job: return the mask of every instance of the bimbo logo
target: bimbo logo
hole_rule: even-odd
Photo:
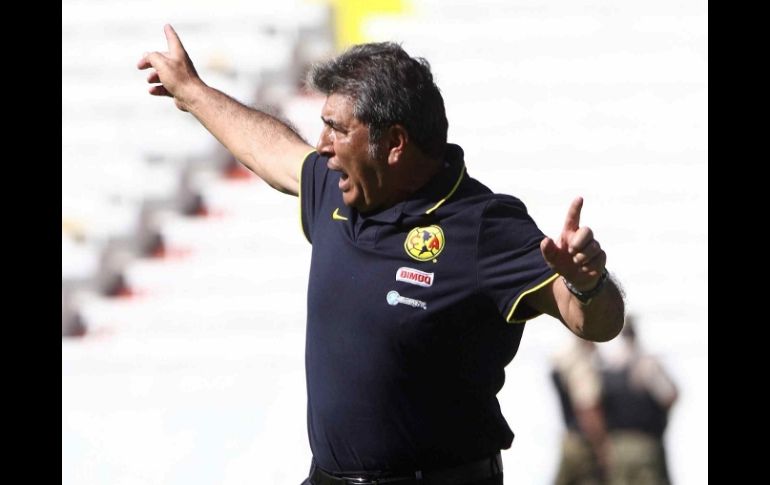
[[[400,267],[396,273],[396,280],[399,281],[423,287],[431,287],[434,279],[434,273],[429,273],[406,267]]]

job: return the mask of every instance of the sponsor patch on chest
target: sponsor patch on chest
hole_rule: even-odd
[[[427,306],[426,302],[419,300],[407,297],[401,296],[397,291],[393,290],[388,292],[386,296],[386,300],[389,305],[394,306],[402,304],[415,308],[419,308],[427,311]]]
[[[399,281],[423,287],[431,287],[434,280],[434,273],[423,272],[409,267],[400,267],[396,273],[396,281]]]

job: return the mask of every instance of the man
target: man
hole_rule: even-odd
[[[554,355],[551,375],[560,403],[565,430],[562,440],[561,458],[554,485],[597,485],[604,483],[603,478],[606,472],[606,428],[600,402],[601,398],[601,382],[599,372],[599,358],[595,343],[574,337],[569,344]]]
[[[501,450],[509,447],[513,438],[495,397],[504,380],[504,367],[516,353],[525,320],[547,312],[583,338],[599,341],[612,339],[622,328],[623,300],[605,270],[606,255],[588,227],[579,227],[582,198],[572,202],[562,233],[555,241],[543,236],[517,198],[494,194],[466,174],[461,147],[446,144],[447,124],[442,97],[424,60],[410,58],[398,45],[390,43],[359,45],[311,72],[311,85],[328,96],[321,114],[325,127],[314,151],[287,125],[266,114],[247,107],[203,83],[172,27],[165,25],[168,53],[146,53],[137,67],[152,70],[148,78],[152,95],[173,97],[178,108],[193,114],[236,158],[279,191],[301,197],[302,229],[313,246],[308,292],[306,367],[308,390],[308,426],[313,462],[307,483],[315,485],[355,483],[502,484]]]
[[[610,450],[608,476],[610,485],[670,485],[670,479],[663,439],[670,411],[678,398],[678,390],[674,382],[656,357],[644,351],[638,342],[633,317],[629,314],[622,332],[621,352],[615,354],[604,365],[602,371],[602,406],[604,410]]]

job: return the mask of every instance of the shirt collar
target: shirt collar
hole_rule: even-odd
[[[372,214],[362,215],[363,218],[388,223],[394,223],[404,214],[412,216],[429,215],[433,213],[453,195],[459,186],[465,174],[464,152],[460,146],[453,144],[448,144],[445,154],[442,169],[426,184],[406,200],[399,203],[394,206]]]

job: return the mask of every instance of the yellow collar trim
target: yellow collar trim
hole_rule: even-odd
[[[432,207],[425,212],[425,214],[430,214],[438,208],[447,200],[453,195],[459,186],[462,180],[466,169],[464,164],[457,180],[449,193]]]

